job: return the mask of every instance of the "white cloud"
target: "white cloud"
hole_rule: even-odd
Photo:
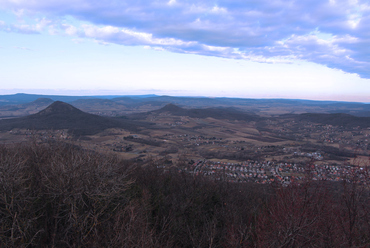
[[[16,24],[11,26],[11,30],[13,30],[20,33],[28,34],[32,34],[39,33],[38,29],[37,27],[33,25],[23,24]]]
[[[212,14],[213,13],[218,14],[223,14],[227,13],[227,12],[226,8],[218,7],[217,5],[215,6],[211,9]]]
[[[64,29],[66,34],[72,36],[76,35],[78,31],[78,30],[75,26],[66,24],[62,24],[62,26]]]
[[[42,32],[45,28],[49,26],[52,22],[51,20],[48,20],[45,18],[40,19],[42,20],[38,20],[38,22],[34,27],[34,29],[38,31],[38,32]]]
[[[14,24],[9,24],[3,21],[0,21],[0,27],[2,27],[2,30],[8,32],[13,32],[27,34],[38,34],[46,30],[46,29],[50,29],[54,27],[53,26],[52,21],[45,18],[40,18],[42,19],[36,19],[31,23],[27,23],[23,21],[18,22]]]
[[[101,28],[90,25],[83,25],[84,34],[88,37],[93,38],[107,39],[119,33],[120,32],[119,28],[114,27],[110,26],[106,26]]]
[[[175,0],[169,0],[168,3],[168,5],[174,5],[178,2]]]

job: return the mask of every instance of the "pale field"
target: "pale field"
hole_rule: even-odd
[[[366,156],[357,156],[354,158],[349,159],[349,163],[352,165],[359,166],[370,166],[370,157]]]

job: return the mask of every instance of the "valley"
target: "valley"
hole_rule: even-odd
[[[85,113],[66,103],[54,102],[44,110],[33,115],[17,118],[0,120],[0,142],[5,144],[21,142],[28,142],[33,139],[38,142],[50,142],[50,140],[63,140],[85,148],[102,153],[113,154],[123,159],[130,160],[142,165],[154,163],[166,169],[184,171],[201,173],[221,179],[220,173],[232,181],[253,181],[263,183],[269,183],[276,180],[287,182],[295,178],[302,178],[309,165],[316,170],[315,176],[319,179],[323,174],[317,171],[333,171],[333,173],[325,174],[325,179],[337,179],[335,172],[342,174],[350,167],[356,167],[369,164],[370,117],[357,117],[346,114],[290,114],[267,116],[225,107],[201,108],[185,108],[169,103],[157,109],[145,112],[141,111],[118,117],[109,117]],[[277,174],[281,168],[284,173]],[[252,169],[244,168],[249,164]],[[327,168],[341,168],[332,170]],[[232,173],[235,169],[239,173]]]

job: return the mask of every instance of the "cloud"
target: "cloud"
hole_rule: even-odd
[[[75,26],[66,24],[62,24],[61,27],[67,35],[73,36],[77,34],[78,33],[78,29]]]
[[[52,21],[51,21],[44,18],[40,19],[35,19],[33,24],[26,24],[25,22],[21,22],[14,24],[8,24],[4,21],[0,21],[0,30],[7,32],[12,32],[26,34],[39,34],[45,30],[47,28],[53,28]]]
[[[167,51],[224,57],[234,59],[243,59],[267,63],[286,63],[295,58],[321,64],[351,73],[355,73],[365,78],[370,78],[368,70],[370,63],[370,5],[367,0],[220,0],[216,1],[174,0],[129,0],[125,1],[57,0],[0,0],[0,8],[12,11],[19,16],[44,16],[44,21],[37,24],[0,24],[0,28],[5,31],[27,33],[39,33],[46,29],[54,30],[58,21],[62,33],[79,38],[91,38],[103,44],[112,43],[124,45],[139,45]],[[71,19],[80,21],[84,24],[79,24]]]
[[[1,31],[10,32],[20,33],[27,34],[38,34],[39,32],[33,27],[29,25],[23,24],[15,24],[9,25],[3,22],[4,23],[0,23],[0,29]]]

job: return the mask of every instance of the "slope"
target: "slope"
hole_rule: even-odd
[[[56,101],[45,109],[35,114],[24,117],[11,119],[0,120],[0,130],[10,130],[14,128],[23,128],[36,130],[51,129],[67,129],[76,135],[85,135],[97,133],[109,128],[122,128],[133,131],[137,129],[137,123],[123,119],[104,117],[86,113],[76,108],[69,104],[60,101]]]

